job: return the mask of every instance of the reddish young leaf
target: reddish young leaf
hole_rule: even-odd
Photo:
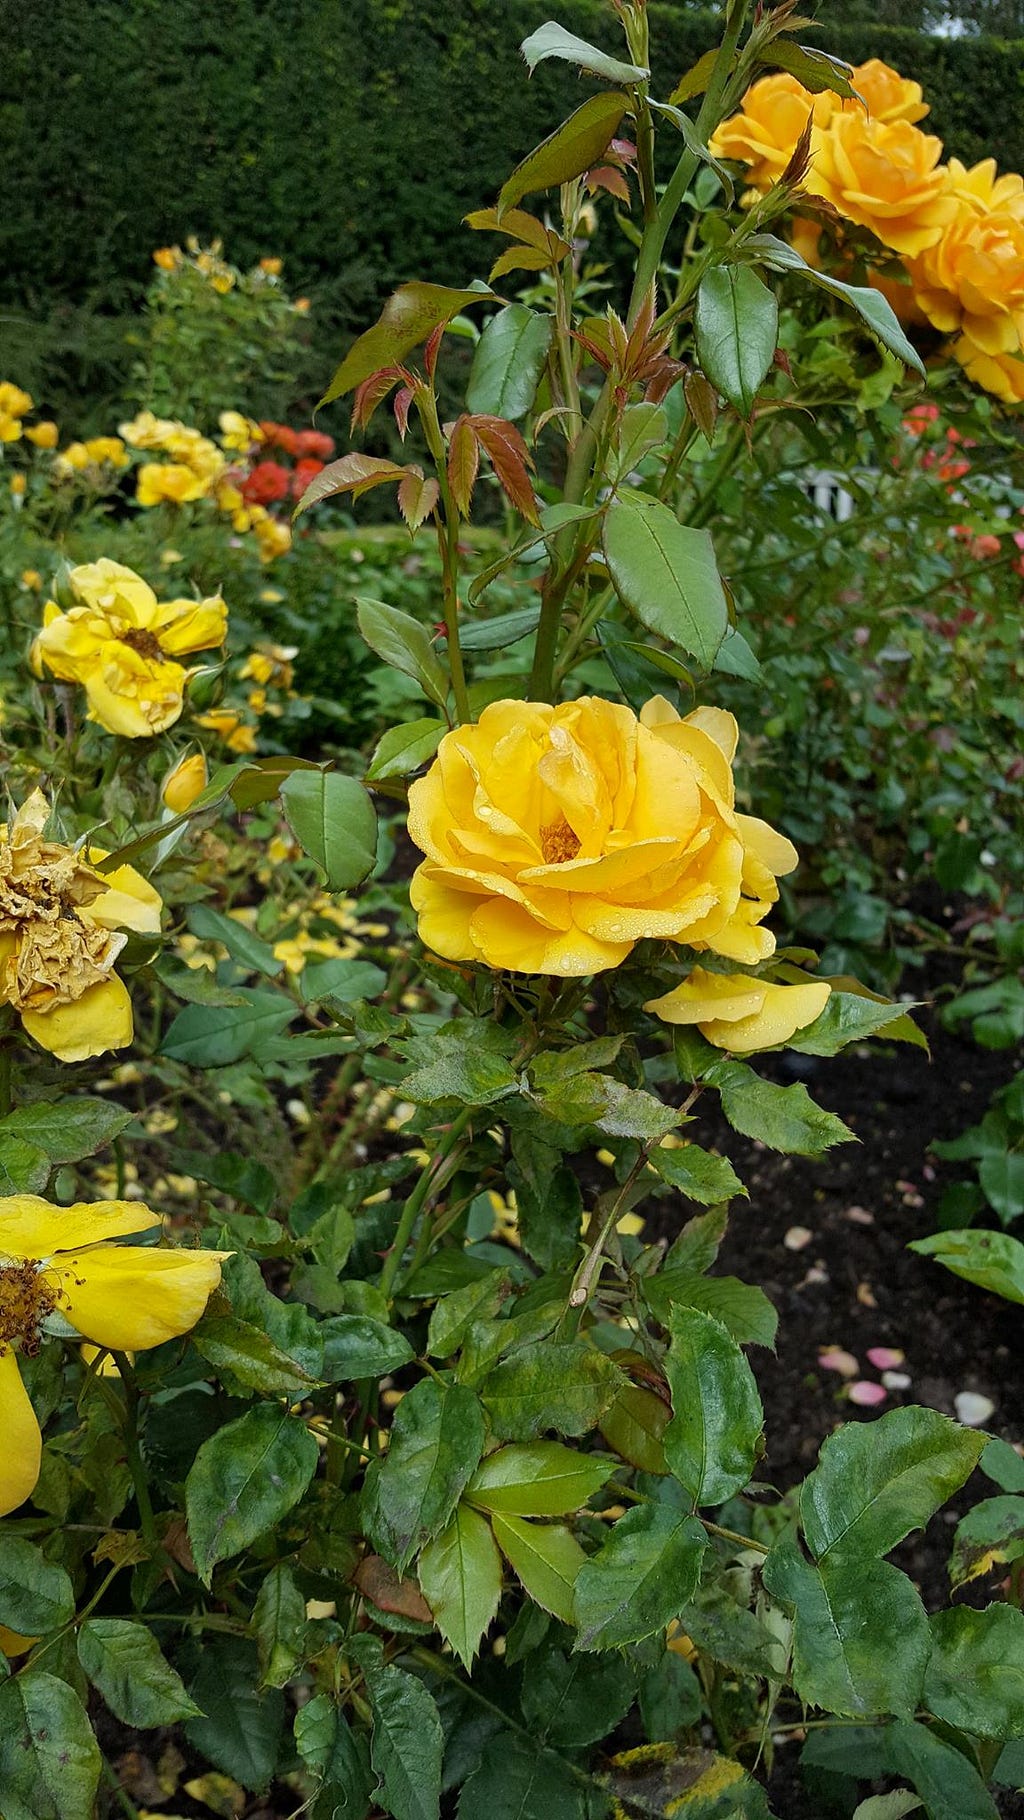
[[[361,383],[354,396],[350,430],[367,427],[376,409],[400,379],[412,377],[400,366],[383,367]]]
[[[396,421],[403,443],[407,434],[409,413],[414,396],[415,388],[411,386],[405,386],[396,395],[393,405],[393,410]]]
[[[297,517],[316,503],[344,492],[351,492],[354,498],[388,481],[401,480],[409,470],[389,460],[357,452],[353,452],[328,465],[313,479],[300,500],[293,517]]]
[[[610,165],[602,165],[592,169],[587,175],[586,187],[589,192],[603,190],[620,200],[628,206],[631,200],[629,186],[621,172]]]
[[[470,420],[478,440],[485,450],[501,486],[510,501],[531,524],[539,524],[538,509],[527,470],[533,465],[523,437],[514,424],[497,417],[477,415]]]
[[[345,394],[381,368],[401,361],[409,351],[424,342],[437,326],[448,322],[463,309],[486,298],[485,291],[460,290],[416,281],[400,286],[386,302],[377,323],[357,339],[334,375],[320,405],[324,405]]]
[[[440,491],[437,479],[426,479],[418,467],[410,465],[398,487],[398,502],[401,513],[411,532],[415,532],[436,506]]]
[[[456,421],[449,438],[448,467],[448,481],[457,510],[464,518],[469,515],[470,505],[479,467],[479,447],[471,418],[463,415]]]
[[[429,378],[433,380],[446,324],[439,324],[429,337],[426,343],[424,351],[424,364]]]

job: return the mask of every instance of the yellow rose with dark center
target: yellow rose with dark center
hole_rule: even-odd
[[[943,147],[939,138],[925,134],[903,118],[892,123],[867,118],[860,111],[834,115],[816,146],[805,188],[831,203],[842,216],[871,230],[888,247],[912,258],[936,243],[959,209],[947,183],[945,169],[937,164]]]
[[[133,1032],[131,999],[113,967],[127,939],[124,930],[158,935],[162,902],[156,890],[129,865],[103,875],[94,868],[106,856],[100,848],[82,852],[43,836],[50,809],[41,792],[35,791],[21,808],[10,827],[0,826],[0,1003],[16,1010],[27,1033],[61,1061],[78,1061],[130,1043]]]
[[[222,644],[227,632],[226,605],[218,595],[201,601],[183,599],[160,602],[148,584],[131,570],[106,558],[71,570],[69,586],[78,603],[65,613],[52,600],[44,607],[44,624],[32,647],[32,664],[38,675],[44,666],[61,680],[80,683],[86,690],[91,717],[111,732],[129,737],[147,737],[165,730],[180,717],[188,673],[177,658]]]
[[[584,975],[617,966],[641,938],[663,938],[753,964],[774,952],[774,937],[760,924],[778,895],[776,877],[797,865],[795,848],[765,823],[736,811],[732,765],[738,734],[734,717],[716,708],[701,708],[683,719],[658,696],[636,717],[630,709],[593,697],[559,705],[503,700],[487,707],[478,721],[447,734],[427,775],[410,786],[409,834],[427,856],[412,878],[411,898],[425,945],[445,958],[532,974]]]
[[[154,1347],[187,1332],[197,1322],[220,1279],[221,1261],[231,1253],[116,1246],[109,1241],[159,1226],[159,1215],[137,1202],[104,1201],[58,1208],[36,1195],[0,1197],[0,1471],[0,1517],[17,1508],[30,1497],[40,1474],[41,1454],[40,1427],[20,1374],[18,1358],[35,1356],[48,1335],[84,1338],[103,1348],[129,1353]]]

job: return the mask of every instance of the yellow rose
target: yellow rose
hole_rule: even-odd
[[[972,210],[979,215],[1008,212],[1024,219],[1024,179],[1016,173],[997,174],[996,160],[989,158],[968,169],[956,158],[950,158],[947,169],[947,182],[961,207]]]
[[[89,460],[95,463],[103,463],[119,468],[125,468],[128,464],[129,458],[124,444],[119,437],[104,436],[87,440],[84,446]]]
[[[123,929],[158,935],[162,904],[158,893],[132,868],[124,865],[105,875],[94,869],[106,855],[101,848],[79,851],[43,837],[50,807],[37,789],[22,806],[10,827],[0,826],[0,1004],[11,1004],[29,1035],[62,1061],[78,1061],[130,1043],[133,1031],[131,1000],[113,966],[126,941]]]
[[[9,485],[11,494],[16,497],[24,496],[27,486],[26,476],[22,473],[16,473],[11,477]]]
[[[222,448],[243,452],[262,441],[262,435],[258,424],[253,420],[236,411],[228,410],[219,414],[220,439]]]
[[[166,807],[176,815],[184,813],[207,786],[208,780],[208,769],[205,755],[200,751],[181,759],[168,775],[161,789],[161,798]]]
[[[637,718],[630,709],[592,697],[554,707],[541,703],[502,700],[487,707],[478,722],[445,735],[428,774],[409,788],[409,835],[427,856],[414,875],[410,893],[424,943],[443,958],[532,974],[583,975],[617,966],[641,938],[660,938],[709,949],[749,965],[774,952],[774,936],[759,926],[778,895],[776,875],[791,870],[798,860],[792,845],[762,822],[736,812],[731,764],[738,734],[734,718],[719,709],[702,708],[683,719],[659,696]]]
[[[182,253],[179,247],[164,246],[155,250],[152,255],[153,261],[162,271],[175,271],[182,262]]]
[[[890,124],[900,120],[915,124],[931,110],[923,100],[923,92],[920,84],[901,77],[897,71],[879,59],[874,58],[852,69],[850,81],[866,105],[870,118]],[[842,103],[842,112],[863,111],[855,98]]]
[[[136,498],[141,507],[150,507],[164,503],[185,504],[202,497],[207,490],[207,483],[204,477],[184,463],[146,463],[141,466],[138,473]]]
[[[59,430],[57,424],[51,420],[42,420],[38,424],[24,428],[25,437],[38,447],[45,450],[51,450],[55,449],[59,440]]]
[[[885,245],[911,258],[935,243],[958,211],[956,200],[948,188],[944,169],[938,165],[942,142],[902,119],[889,124],[881,120],[867,119],[859,112],[835,114],[816,147],[805,188],[829,201],[842,216],[871,230]]]
[[[0,416],[7,416],[13,418],[20,418],[33,409],[33,400],[30,394],[10,381],[1,381],[0,386]]]
[[[225,1252],[117,1246],[109,1241],[159,1227],[160,1216],[138,1202],[100,1201],[57,1208],[38,1196],[26,1194],[0,1198],[0,1431],[5,1439],[0,1455],[0,1516],[6,1515],[29,1499],[37,1483],[41,1462],[41,1431],[18,1367],[18,1354],[33,1357],[49,1333],[65,1333],[68,1328],[98,1346],[121,1352],[151,1349],[187,1332],[197,1323],[220,1276]]]
[[[739,112],[717,128],[709,144],[714,156],[750,165],[749,180],[757,188],[766,189],[781,176],[806,125],[809,116],[813,115],[812,149],[839,102],[831,90],[815,96],[789,74],[782,72],[761,78],[746,91]]]
[[[936,245],[908,263],[917,302],[932,324],[947,334],[960,329],[980,352],[994,356],[1016,352],[1024,338],[1024,220],[1008,212],[982,215],[963,209]]]
[[[280,257],[265,256],[259,260],[259,269],[269,276],[279,276],[282,270],[283,262]]]
[[[260,559],[264,564],[268,564],[291,549],[292,537],[290,526],[265,514],[256,521],[254,513],[254,522],[252,527],[258,544]]]
[[[44,626],[32,646],[32,665],[39,675],[44,665],[61,680],[80,683],[86,690],[91,717],[112,733],[144,738],[167,729],[181,714],[187,673],[177,658],[222,644],[227,632],[226,606],[219,595],[200,601],[181,599],[159,602],[148,584],[131,570],[106,558],[70,571],[69,586],[78,604],[65,613],[52,601],[44,607]]]
[[[135,418],[119,425],[119,434],[130,446],[147,450],[156,450],[164,448],[166,441],[180,426],[171,420],[158,419],[149,409],[139,412]]]
[[[227,744],[230,749],[240,754],[247,754],[257,751],[256,730],[245,722],[237,711],[221,707],[196,717],[196,724],[214,733]]]
[[[669,993],[648,1002],[644,1008],[671,1025],[696,1025],[707,1041],[734,1054],[747,1054],[784,1044],[798,1031],[812,1023],[823,1010],[832,990],[828,983],[815,981],[793,985],[778,984],[746,975],[716,974],[696,966],[684,982]]]
[[[19,418],[10,413],[0,411],[0,442],[10,442],[19,440],[23,434],[23,426]]]
[[[977,344],[965,333],[954,341],[950,350],[971,380],[1009,404],[1024,402],[1024,360],[1018,352],[991,354]]]

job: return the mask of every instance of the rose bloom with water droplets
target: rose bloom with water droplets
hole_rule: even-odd
[[[107,1201],[58,1207],[33,1194],[0,1199],[0,1517],[19,1507],[32,1495],[41,1466],[41,1430],[20,1374],[19,1357],[33,1358],[47,1338],[85,1339],[104,1349],[133,1353],[160,1345],[188,1331],[198,1320],[220,1278],[220,1263],[230,1252],[113,1246],[109,1241],[158,1227],[160,1216],[138,1202]]]
[[[771,956],[776,943],[761,923],[778,896],[777,876],[797,865],[796,849],[763,821],[736,811],[732,763],[739,732],[731,714],[706,706],[682,719],[666,700],[656,696],[637,717],[629,708],[592,697],[555,705],[502,700],[487,707],[478,721],[446,734],[427,775],[410,786],[409,834],[426,856],[412,880],[411,895],[424,944],[443,958],[533,974],[585,975],[618,966],[641,938],[669,939],[751,966]]]
[[[32,667],[38,676],[46,669],[62,681],[79,683],[86,690],[90,717],[110,732],[132,738],[153,736],[171,726],[181,715],[188,672],[178,660],[185,655],[210,649],[224,642],[228,613],[220,595],[202,600],[180,599],[160,602],[147,582],[124,565],[103,558],[71,570],[68,585],[77,603],[64,613],[54,601],[46,602],[43,627],[32,645]]]

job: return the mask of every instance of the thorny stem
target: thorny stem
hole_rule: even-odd
[[[139,1512],[143,1537],[153,1554],[157,1554],[160,1548],[155,1519],[140,1443],[138,1417],[140,1398],[135,1371],[126,1354],[112,1349],[112,1355],[118,1367],[125,1390],[125,1418],[123,1431],[129,1468]]]
[[[457,718],[461,723],[471,719],[459,632],[458,556],[459,517],[448,481],[446,451],[433,393],[423,388],[417,391],[416,401],[426,441],[435,464],[444,516],[436,521],[437,539],[442,562],[443,600],[448,652],[448,661]]]
[[[417,1219],[431,1197],[450,1179],[462,1147],[461,1141],[476,1108],[464,1107],[450,1125],[437,1152],[422,1172],[414,1188],[404,1204],[392,1246],[384,1263],[379,1287],[387,1300],[391,1298],[403,1257]]]
[[[615,1198],[602,1224],[597,1237],[577,1270],[569,1295],[569,1307],[584,1308],[589,1301],[599,1275],[605,1246],[613,1228],[620,1217],[633,1185],[646,1166],[652,1144],[645,1145]]]

